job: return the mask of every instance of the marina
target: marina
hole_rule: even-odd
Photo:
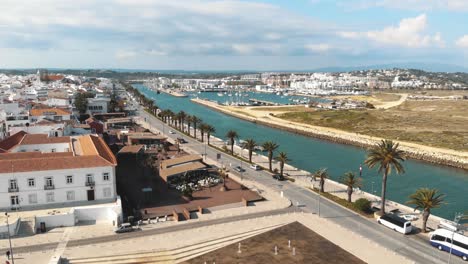
[[[224,138],[227,131],[232,129],[236,130],[242,139],[251,138],[260,143],[269,140],[277,142],[280,146],[279,151],[287,152],[291,159],[290,164],[298,168],[311,172],[323,168],[328,168],[332,179],[337,180],[347,171],[353,171],[358,172],[359,166],[366,157],[366,150],[357,147],[334,143],[300,135],[294,133],[271,128],[246,121],[217,112],[192,102],[187,98],[178,98],[162,94],[158,95],[142,85],[134,85],[145,95],[156,100],[156,104],[163,109],[170,109],[174,111],[183,111],[199,117],[205,122],[214,125],[216,129],[215,136]],[[441,208],[433,210],[434,214],[452,220],[456,212],[464,212],[468,206],[466,195],[468,183],[468,174],[465,170],[435,165],[415,160],[407,160],[404,164],[406,173],[402,175],[391,175],[388,180],[387,190],[388,198],[400,203],[405,203],[409,195],[420,187],[436,188],[446,195],[447,204]],[[381,175],[375,170],[371,170],[364,166],[362,175],[364,182],[363,190],[375,194],[380,194]],[[212,98],[218,97],[215,93]]]

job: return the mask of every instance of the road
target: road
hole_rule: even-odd
[[[323,198],[319,198],[319,195],[313,192],[288,181],[280,182],[273,179],[267,172],[261,171],[256,171],[246,166],[244,161],[244,169],[246,169],[242,176],[249,179],[270,187],[279,192],[283,191],[284,195],[295,204],[299,203],[305,212],[316,213],[320,213],[320,216],[328,219],[333,222],[366,238],[390,250],[407,257],[417,263],[447,263],[448,253],[440,252],[429,244],[427,239],[417,235],[403,235],[378,224],[375,220],[366,219],[355,213],[328,200]],[[181,147],[187,147],[214,160],[215,160],[220,151],[174,130],[176,134],[169,134],[168,131],[172,129],[158,119],[144,111],[140,110],[139,115],[153,127],[160,131],[165,132],[170,138],[175,139],[181,136],[188,142]],[[241,165],[241,161],[229,155],[222,153],[219,162],[226,165],[231,164],[234,166]],[[451,263],[466,263],[457,257],[452,255]]]

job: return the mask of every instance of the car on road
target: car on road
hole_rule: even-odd
[[[241,166],[238,166],[234,167],[234,169],[235,170],[242,173],[243,172],[245,172],[245,168],[244,170]]]
[[[177,141],[181,144],[187,143],[187,141],[185,139],[181,138],[177,138]]]
[[[176,134],[176,132],[172,130],[170,130],[169,133],[172,134]]]
[[[137,229],[133,227],[130,223],[123,223],[122,225],[114,229],[114,232],[117,233],[124,233],[136,231]]]
[[[262,169],[261,168],[259,165],[254,165],[256,164],[252,165],[249,167],[257,171]]]
[[[273,177],[274,179],[280,181],[284,181],[285,179],[282,175],[278,174],[274,174]]]

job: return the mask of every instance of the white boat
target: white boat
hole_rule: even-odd
[[[222,95],[223,97],[223,93],[217,93],[217,95],[221,97]]]

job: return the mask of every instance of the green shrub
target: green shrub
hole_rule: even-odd
[[[371,203],[368,199],[362,198],[360,198],[354,202],[354,207],[358,210],[364,212],[368,212],[371,208]]]

